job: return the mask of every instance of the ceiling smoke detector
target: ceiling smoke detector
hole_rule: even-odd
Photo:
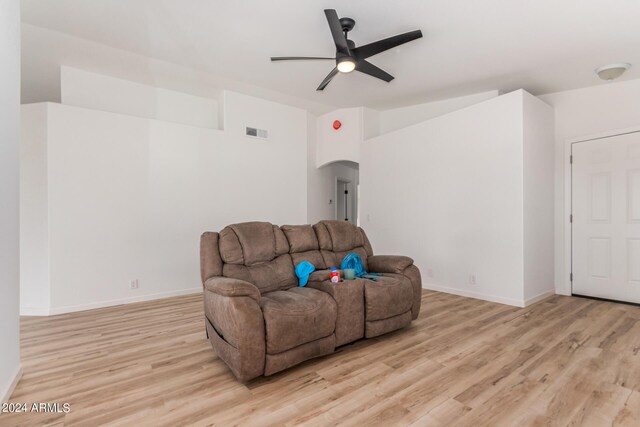
[[[603,66],[595,70],[596,74],[603,80],[607,81],[611,81],[620,77],[626,70],[630,68],[631,64],[625,63],[617,63]]]

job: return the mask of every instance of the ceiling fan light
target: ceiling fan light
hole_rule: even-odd
[[[611,64],[603,66],[595,70],[596,73],[602,80],[611,81],[621,76],[626,70],[630,68],[631,65],[627,63],[620,63],[616,64]]]
[[[337,68],[339,72],[343,73],[347,73],[352,72],[355,68],[356,65],[352,58],[346,57],[347,58],[342,58],[337,61]]]

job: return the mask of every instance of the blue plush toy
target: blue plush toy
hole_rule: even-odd
[[[315,269],[314,265],[307,261],[303,261],[295,267],[295,273],[298,278],[300,287],[304,287],[307,283],[310,275]]]
[[[355,273],[355,277],[368,279],[374,281],[378,280],[373,276],[381,276],[381,274],[375,273],[368,273],[365,269],[361,258],[359,254],[353,253],[349,253],[343,260],[340,267],[342,270],[349,269],[353,269]]]

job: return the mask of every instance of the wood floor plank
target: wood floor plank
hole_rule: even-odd
[[[432,291],[424,290],[421,316],[406,329],[341,347],[335,354],[310,361],[270,377],[259,378],[247,384],[238,383],[205,339],[201,294],[48,317],[24,317],[21,322],[21,342],[24,374],[10,402],[54,402],[71,404],[71,413],[0,414],[0,426],[208,426],[283,425],[484,426],[601,425],[640,426],[640,307],[556,295],[523,309]]]
[[[594,389],[589,397],[578,411],[574,415],[569,424],[574,425],[595,426],[608,426],[612,424],[612,420],[616,419],[618,415],[623,409],[633,391],[607,382],[602,382]]]
[[[611,424],[617,426],[627,426],[631,427],[640,425],[640,392],[636,391],[633,391],[622,408],[619,408],[619,411]]]

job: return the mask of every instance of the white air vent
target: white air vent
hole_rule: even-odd
[[[268,139],[268,131],[264,129],[260,129],[252,127],[245,127],[245,135],[247,136],[259,138],[264,139]]]

